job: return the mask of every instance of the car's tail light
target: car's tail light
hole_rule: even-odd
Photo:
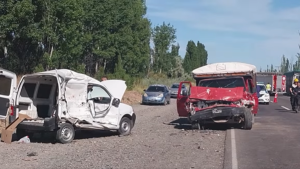
[[[14,114],[14,108],[11,104],[10,109],[11,109],[10,116],[13,116]]]

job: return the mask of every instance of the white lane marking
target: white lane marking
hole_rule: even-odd
[[[291,110],[290,109],[284,106],[280,106],[283,108],[287,110]]]
[[[231,143],[232,159],[232,169],[238,169],[237,153],[236,146],[235,133],[234,129],[231,129]]]

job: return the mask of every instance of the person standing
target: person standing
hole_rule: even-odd
[[[299,83],[298,84],[299,80],[297,79],[295,79],[293,84],[292,85],[289,90],[290,90],[290,102],[293,112],[295,109],[295,105],[297,94],[298,89],[297,91],[296,88],[297,88]]]
[[[108,80],[107,76],[102,76],[101,79],[101,81],[105,81]]]
[[[268,82],[266,86],[266,90],[267,90],[270,95],[271,93],[270,94],[271,91],[271,86],[269,82]]]

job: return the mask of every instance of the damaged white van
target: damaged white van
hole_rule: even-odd
[[[6,93],[0,95],[0,97],[4,102],[1,101],[1,110],[7,109],[11,105],[10,121],[13,122],[21,113],[28,115],[31,119],[22,121],[17,127],[16,133],[19,138],[37,132],[56,132],[56,140],[62,143],[70,143],[74,138],[76,130],[86,130],[90,129],[95,130],[116,130],[121,135],[129,135],[135,123],[136,116],[132,107],[126,104],[120,103],[127,87],[124,80],[109,80],[101,82],[84,74],[79,73],[66,69],[60,69],[36,73],[23,76],[18,85],[16,87],[16,75],[1,68],[0,77],[7,78],[11,85],[11,93]],[[10,103],[6,102],[10,99]]]

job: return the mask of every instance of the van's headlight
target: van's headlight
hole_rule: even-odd
[[[148,97],[147,93],[143,93],[145,94],[142,96],[147,97]]]
[[[163,94],[159,94],[161,95],[158,95],[158,97],[163,97]]]

